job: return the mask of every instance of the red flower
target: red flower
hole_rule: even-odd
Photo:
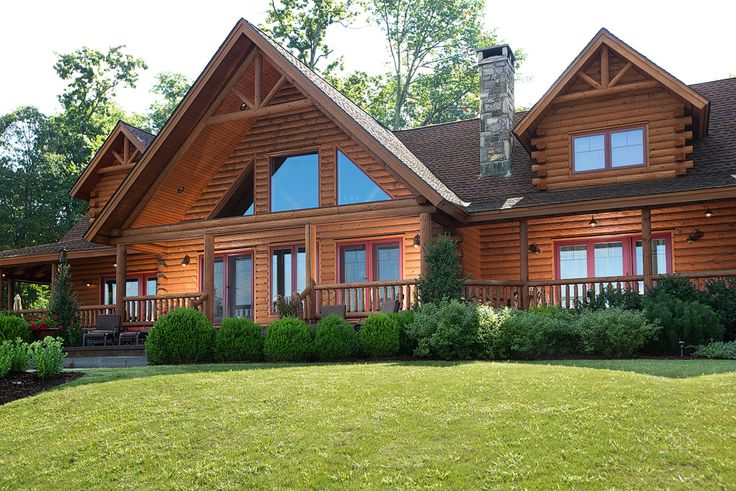
[[[36,328],[36,323],[34,322],[32,322],[31,325],[32,328]]]
[[[55,321],[58,321],[59,319],[58,315],[55,315],[54,318]]]

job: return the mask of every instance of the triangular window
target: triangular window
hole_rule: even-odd
[[[338,150],[337,157],[338,199],[338,205],[344,205],[389,200],[390,196],[384,191],[353,162],[342,152]]]
[[[252,162],[242,175],[241,174],[228,193],[222,200],[220,204],[213,214],[212,218],[217,218],[254,215],[254,172]]]

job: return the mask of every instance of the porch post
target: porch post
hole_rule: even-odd
[[[51,265],[51,286],[53,289],[53,285],[57,282],[56,281],[58,270],[58,263],[56,262],[52,262]]]
[[[125,305],[124,298],[126,294],[127,266],[127,247],[123,244],[117,244],[116,249],[116,304],[115,308],[116,314],[121,316],[121,321],[126,322],[125,313]]]
[[[305,247],[306,263],[305,280],[306,288],[310,288],[315,283],[314,279],[316,276],[316,264],[315,260],[316,256],[316,234],[315,226],[311,224],[305,224]],[[316,317],[315,293],[313,291],[305,298],[304,311],[304,315],[305,319],[310,319]]]
[[[4,287],[4,279],[2,270],[0,270],[0,310],[4,309],[3,308],[4,296],[3,297]]]
[[[425,250],[431,243],[431,214],[428,212],[422,212],[420,215],[420,252],[421,256],[420,261],[420,273],[422,277],[425,277],[427,273],[427,267],[425,259]]]
[[[651,231],[651,212],[649,207],[644,207],[642,210],[642,261],[644,280],[644,289],[647,291],[652,288],[653,284],[652,276],[653,272],[652,244]]]
[[[214,296],[215,292],[214,279],[214,263],[215,243],[213,235],[208,234],[204,236],[204,253],[203,276],[203,293],[207,293],[207,298],[204,303],[205,309],[205,314],[210,321],[214,322]]]
[[[12,312],[13,308],[15,293],[15,281],[12,277],[8,279],[8,293],[7,310]]]
[[[528,224],[526,219],[521,219],[519,223],[520,233],[520,281],[522,282],[520,300],[520,309],[528,309],[529,292],[528,281],[529,281],[528,266]]]

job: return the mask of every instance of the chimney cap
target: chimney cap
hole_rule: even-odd
[[[509,44],[499,44],[484,48],[477,48],[476,52],[478,55],[478,61],[480,62],[488,58],[500,56],[505,56],[511,60],[512,64],[515,62],[515,58],[514,53]]]

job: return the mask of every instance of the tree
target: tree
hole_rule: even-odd
[[[68,263],[58,265],[58,271],[55,282],[52,286],[52,296],[49,308],[51,315],[58,328],[66,346],[77,346],[81,344],[82,338],[82,332],[80,327],[79,308],[79,304],[76,295],[73,290],[73,286],[70,267]]]
[[[353,0],[277,0],[271,0],[270,7],[267,14],[267,25],[263,27],[264,31],[283,44],[295,54],[297,58],[311,69],[326,74],[330,73],[341,65],[340,59],[327,62],[333,50],[329,48],[325,40],[328,28],[334,24],[348,22],[354,18]],[[322,69],[318,70],[319,65],[325,65]]]
[[[419,300],[423,303],[435,303],[450,300],[460,300],[462,296],[464,281],[459,253],[455,242],[445,235],[440,235],[434,243],[424,248],[423,252],[426,265],[426,274],[419,278],[417,288]]]
[[[156,80],[151,90],[152,93],[158,96],[158,99],[150,105],[146,115],[146,120],[142,128],[151,133],[156,134],[165,124],[191,86],[191,81],[184,75],[180,73],[166,72],[156,74]]]

